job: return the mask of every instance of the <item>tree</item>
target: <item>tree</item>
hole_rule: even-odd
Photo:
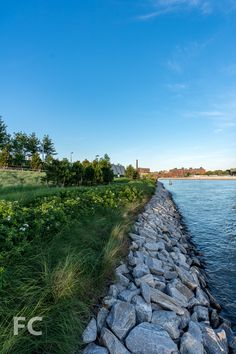
[[[42,166],[42,161],[39,154],[38,153],[34,153],[32,156],[30,163],[30,165],[31,169],[36,170],[41,170]]]
[[[137,179],[139,176],[138,171],[136,171],[136,170],[132,165],[128,165],[130,166],[127,166],[125,176],[132,179]]]
[[[54,144],[49,136],[50,135],[44,135],[43,139],[42,140],[41,147],[41,151],[43,155],[43,160],[48,158],[49,156],[53,157],[52,156],[56,155],[56,152]]]
[[[78,185],[82,184],[83,180],[84,169],[82,163],[79,161],[77,161],[73,163],[72,168],[72,181],[71,181],[73,185]]]
[[[31,156],[36,153],[40,152],[40,141],[37,137],[35,133],[31,133],[27,138],[27,154],[28,152]]]
[[[7,147],[4,147],[0,153],[0,166],[3,167],[8,167],[10,165],[11,161],[11,156],[9,151]]]
[[[7,132],[7,127],[3,120],[1,116],[0,117],[0,149],[3,149],[8,144],[9,144],[10,139],[10,135]]]
[[[16,132],[18,133],[14,133],[13,137],[11,140],[11,148],[13,156],[13,161],[14,165],[19,166],[21,166],[25,164],[27,151],[28,143],[28,138],[26,134],[22,132]]]

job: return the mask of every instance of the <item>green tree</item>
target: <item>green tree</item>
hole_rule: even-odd
[[[3,167],[9,167],[11,163],[11,156],[9,151],[7,147],[5,147],[1,150],[0,155],[0,166]]]
[[[135,168],[131,165],[129,165],[128,167],[127,165],[125,176],[132,179],[136,179],[140,176],[139,175]]]
[[[75,185],[80,186],[78,185],[82,184],[83,180],[84,169],[82,163],[79,161],[77,161],[73,163],[72,168],[72,184]]]
[[[11,147],[13,158],[13,162],[15,166],[22,166],[24,165],[26,161],[27,147],[28,142],[28,138],[26,134],[22,132],[17,132],[16,134],[15,132],[11,140]]]
[[[8,144],[9,144],[10,139],[10,135],[7,132],[7,127],[3,120],[1,116],[0,117],[0,149],[3,149]]]
[[[41,151],[43,155],[43,160],[48,158],[49,156],[53,157],[52,156],[56,155],[56,150],[54,144],[52,140],[49,136],[50,135],[44,135],[43,139],[42,140],[41,147]]]
[[[27,138],[27,153],[32,156],[34,154],[40,152],[40,141],[36,135],[35,133],[31,133]]]
[[[38,153],[34,153],[32,156],[31,160],[30,161],[30,165],[31,169],[36,170],[41,170],[42,166],[42,161],[39,154]]]

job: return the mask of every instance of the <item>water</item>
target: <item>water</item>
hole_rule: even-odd
[[[169,181],[163,180],[165,187],[172,192],[173,197],[182,215],[194,242],[200,252],[203,253],[203,258],[206,268],[206,272],[209,278],[209,285],[212,293],[223,308],[222,314],[232,322],[232,326],[236,331],[236,181],[202,180],[172,180],[173,184],[169,186]]]

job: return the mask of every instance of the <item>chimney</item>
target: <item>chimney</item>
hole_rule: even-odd
[[[138,158],[136,161],[136,169],[137,171],[139,167],[138,164]]]

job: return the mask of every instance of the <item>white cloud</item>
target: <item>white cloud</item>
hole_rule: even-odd
[[[212,11],[213,10],[212,5],[212,1],[214,0],[153,0],[151,1],[147,1],[147,5],[148,9],[147,13],[137,16],[136,19],[142,21],[147,21],[160,16],[168,13],[180,11],[188,11],[197,10],[204,15],[209,15]]]
[[[169,83],[171,84],[166,84],[166,87],[170,90],[174,92],[177,92],[185,90],[187,87],[188,89],[188,85],[185,83]]]

